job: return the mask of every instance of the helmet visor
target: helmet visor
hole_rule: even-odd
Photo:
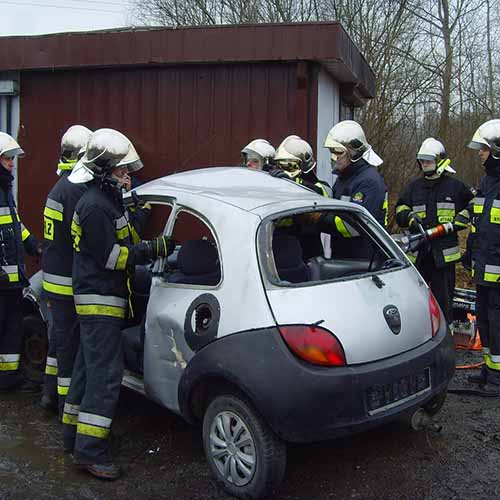
[[[482,150],[480,149],[488,150],[489,148],[487,144],[479,142],[473,141],[472,141],[466,146],[469,148],[475,150]]]

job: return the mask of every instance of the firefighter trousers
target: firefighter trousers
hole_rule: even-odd
[[[19,370],[21,354],[23,346],[22,307],[22,288],[17,289],[0,290],[0,389],[10,389],[19,383],[21,378]]]
[[[441,268],[436,267],[432,255],[427,255],[422,261],[417,263],[417,268],[430,287],[432,292],[441,308],[448,323],[453,322],[453,300],[455,285],[455,264],[449,264]]]
[[[57,363],[57,389],[59,416],[62,417],[65,399],[69,390],[74,364],[80,341],[79,324],[73,300],[55,299],[50,300],[53,321],[52,336],[54,339]]]
[[[89,319],[79,315],[80,335],[80,344],[71,379],[71,383],[64,406],[63,421],[64,447],[67,452],[73,450],[75,461],[82,464],[104,464],[112,462],[108,441],[112,421],[118,402],[124,367],[122,336],[122,321],[114,318],[106,317],[93,317]]]
[[[485,286],[477,285],[476,306],[477,323],[483,351],[485,363],[487,370],[487,381],[496,385],[500,385],[500,286]]]
[[[47,355],[43,388],[42,399],[46,400],[52,404],[52,401],[56,406],[57,400],[57,386],[58,366],[56,354],[56,341],[54,333],[54,323],[51,311],[50,302],[49,305],[49,314],[51,314],[48,341],[48,350]]]

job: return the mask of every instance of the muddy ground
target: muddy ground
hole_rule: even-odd
[[[279,500],[374,499],[489,499],[500,499],[500,433],[499,400],[449,394],[447,402],[436,420],[444,426],[441,433],[426,431],[416,432],[395,424],[349,438],[312,445],[289,446],[287,474],[280,489],[273,498]],[[118,460],[125,470],[125,476],[115,483],[104,483],[76,470],[68,457],[62,453],[60,428],[54,417],[49,416],[37,405],[38,395],[0,395],[0,500],[34,499],[107,500],[177,499],[182,500],[226,500],[230,498],[216,487],[204,458],[200,429],[189,426],[176,416],[124,388],[114,426],[113,449]],[[461,353],[458,359],[459,364],[479,359],[478,354]],[[465,372],[458,371],[453,382],[453,386],[466,386]]]

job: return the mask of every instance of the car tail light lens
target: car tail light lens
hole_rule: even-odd
[[[429,306],[431,323],[432,333],[433,338],[437,334],[440,328],[441,324],[441,315],[439,307],[434,295],[430,291],[429,300]]]
[[[295,355],[308,362],[316,365],[327,366],[345,366],[346,363],[344,351],[338,339],[329,331],[323,328],[317,326],[303,325],[288,325],[278,327],[284,340],[287,345]]]

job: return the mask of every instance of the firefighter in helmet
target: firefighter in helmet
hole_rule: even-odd
[[[449,175],[455,173],[444,147],[442,143],[433,138],[427,138],[423,142],[417,154],[417,162],[423,175],[410,183],[396,204],[396,220],[399,226],[414,231],[419,231],[419,225],[423,229],[429,229],[441,224],[452,223],[455,230],[429,242],[409,256],[431,288],[448,321],[452,322],[452,306],[455,283],[455,265],[461,257],[456,231],[467,228],[469,224],[469,215],[468,206],[474,195],[473,190],[461,181]]]
[[[274,147],[265,139],[256,139],[252,141],[241,150],[243,164],[252,169],[267,171],[271,170],[272,168],[276,151]]]
[[[19,370],[21,353],[23,347],[22,322],[22,308],[23,288],[29,284],[24,265],[24,256],[25,252],[33,256],[41,255],[41,249],[36,240],[20,220],[12,190],[14,164],[16,157],[25,154],[15,139],[6,133],[0,131],[0,390],[8,391],[12,390],[35,391],[38,387],[23,378]]]
[[[48,300],[52,316],[51,329],[49,340],[49,350],[46,363],[44,388],[41,403],[43,408],[56,411],[61,415],[65,397],[69,387],[74,360],[79,342],[78,324],[73,302],[72,276],[73,249],[71,235],[71,221],[76,204],[87,188],[86,184],[74,184],[68,181],[68,177],[77,161],[79,153],[86,145],[92,131],[81,125],[72,125],[63,135],[61,139],[60,159],[57,168],[59,179],[48,194],[44,210],[44,248],[42,261],[43,281],[43,288]]]
[[[270,175],[292,180],[314,191],[323,196],[327,197],[331,197],[331,190],[329,185],[325,181],[319,180],[314,171],[316,166],[313,150],[309,143],[294,134],[285,138],[277,149],[275,157],[276,168],[270,171]]]
[[[480,384],[479,392],[486,396],[500,396],[500,236],[500,119],[486,121],[477,129],[468,147],[478,151],[479,158],[484,168],[484,175],[481,179],[478,191],[473,201],[472,215],[471,254],[473,280],[477,288],[476,305],[477,322],[484,355],[485,364],[480,374],[469,378],[470,381]]]
[[[74,252],[72,279],[75,306],[80,328],[80,344],[63,413],[64,446],[66,451],[74,453],[75,464],[83,468],[93,475],[103,479],[116,479],[120,474],[120,470],[111,457],[108,441],[112,421],[117,405],[124,366],[121,328],[127,315],[128,299],[128,272],[137,264],[144,264],[155,258],[167,256],[171,249],[168,239],[164,236],[134,244],[122,200],[122,187],[128,166],[118,166],[130,150],[130,142],[123,134],[111,129],[100,129],[93,133],[89,139],[84,155],[68,179],[76,184],[88,183],[88,188],[76,205],[71,228]]]

